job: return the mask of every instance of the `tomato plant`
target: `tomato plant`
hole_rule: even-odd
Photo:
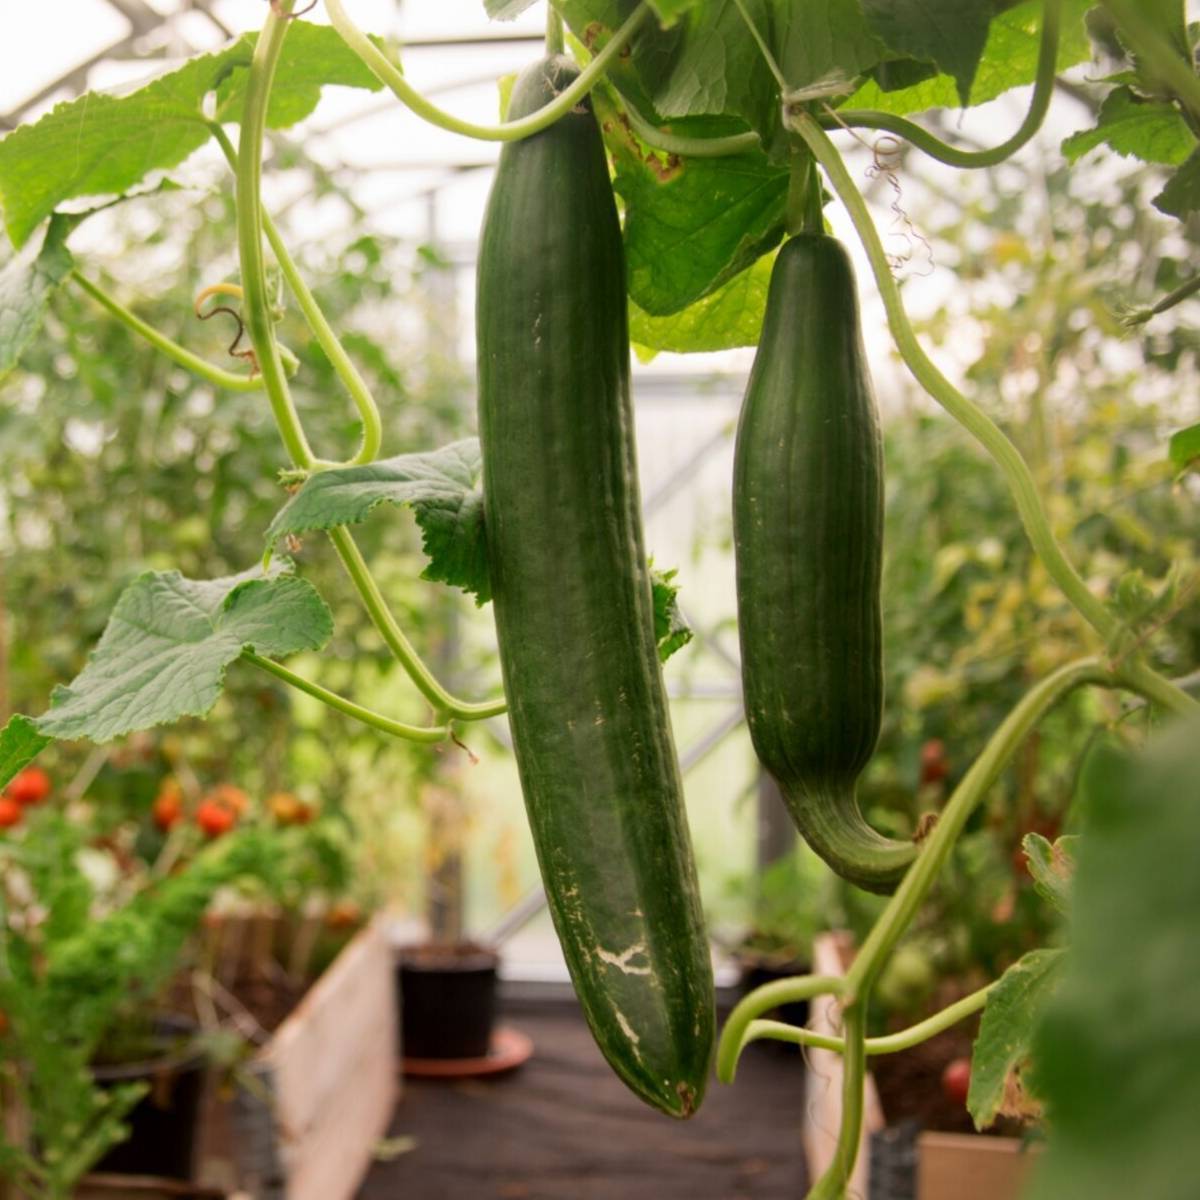
[[[1086,20],[1082,0],[967,0],[944,22],[915,0],[820,3],[562,0],[549,10],[546,60],[513,91],[512,112],[497,126],[464,121],[431,103],[337,0],[324,0],[331,27],[306,22],[290,0],[273,0],[261,30],[123,97],[67,103],[0,140],[0,202],[16,254],[4,271],[20,319],[6,325],[0,370],[27,350],[56,288],[87,298],[209,385],[264,398],[286,453],[283,480],[292,491],[265,532],[263,563],[211,580],[151,569],[127,583],[87,664],[38,717],[14,715],[0,736],[0,783],[6,783],[54,740],[107,740],[213,710],[231,670],[259,672],[380,733],[432,748],[507,710],[554,917],[595,1035],[619,1074],[652,1105],[685,1117],[698,1105],[707,1075],[712,991],[699,941],[693,870],[657,657],[678,646],[669,579],[652,579],[642,544],[627,379],[630,338],[651,352],[758,346],[740,436],[734,494],[745,693],[757,752],[780,783],[802,835],[843,876],[889,894],[844,978],[806,976],[750,994],[727,1019],[715,1056],[717,1078],[731,1083],[744,1045],[761,1036],[804,1042],[809,1033],[761,1019],[780,1003],[831,994],[840,1008],[846,1081],[836,1155],[811,1197],[844,1197],[859,1153],[866,1057],[902,1049],[982,1009],[966,1102],[981,1126],[995,1117],[1008,1078],[1028,1061],[1033,1030],[1064,975],[1086,1015],[1079,969],[1096,947],[1032,949],[998,978],[906,1032],[868,1039],[868,1006],[882,994],[926,991],[931,977],[904,939],[964,832],[1004,771],[1073,694],[1124,694],[1149,714],[1196,722],[1194,664],[1172,656],[1158,633],[1195,600],[1194,552],[1166,548],[1159,579],[1128,572],[1101,588],[1080,565],[1079,537],[1060,522],[1046,414],[1025,448],[933,361],[906,309],[895,263],[840,146],[869,145],[871,171],[898,191],[924,155],[948,167],[978,171],[1003,165],[1042,129],[1060,70],[1089,60],[1091,34],[1111,61],[1099,109],[1061,145],[1068,164],[1095,150],[1132,154],[1170,169],[1151,201],[1164,221],[1200,211],[1200,83],[1182,3],[1107,0]],[[371,388],[324,313],[261,199],[264,131],[300,121],[333,84],[391,92],[422,119],[462,137],[505,143],[484,237],[478,313],[481,436],[382,459],[384,424]],[[982,547],[974,564],[994,575],[993,613],[1008,620],[1033,595],[1056,611],[1055,644],[1030,657],[1018,697],[974,739],[930,737],[917,764],[922,785],[944,803],[909,836],[886,838],[865,819],[855,785],[881,734],[882,459],[849,259],[831,230],[859,243],[898,355],[920,389],[972,438],[1003,479],[1023,537],[1022,586]],[[196,311],[229,299],[249,341],[236,369],[215,366],[126,309],[69,249],[81,197],[124,195],[211,141],[230,165],[240,280],[201,288]],[[429,561],[422,576],[494,602],[507,697],[463,698],[440,682],[401,625],[353,530],[383,503],[413,509]],[[325,651],[335,632],[334,610],[280,549],[324,532],[363,610],[428,711],[416,722],[371,709],[283,661]],[[341,460],[321,456],[302,420],[291,383],[304,362],[278,335],[286,292],[356,413],[359,445]],[[982,103],[1028,84],[1028,110],[1010,137],[984,148],[947,142],[910,114]],[[1034,832],[1024,843],[1034,884],[1057,908],[1068,908],[1072,853]],[[1179,412],[1156,449],[1184,488],[1200,453],[1200,425]],[[1119,827],[1126,798],[1149,793],[1126,767],[1093,784],[1095,829]],[[227,832],[245,812],[245,797],[226,789],[204,798],[194,818],[209,837]],[[1191,276],[1123,316],[1138,331],[1200,290]],[[143,154],[118,154],[128,130],[154,120],[157,136]],[[268,806],[279,824],[293,823],[298,809],[278,797]],[[524,0],[487,0],[496,17],[521,12]],[[997,373],[985,355],[967,388]],[[562,61],[567,26],[581,62]],[[562,211],[554,198],[570,186],[580,192]],[[1047,1094],[1071,1095],[1047,1069]],[[182,550],[204,535],[179,529]],[[89,160],[60,152],[65,138]]]

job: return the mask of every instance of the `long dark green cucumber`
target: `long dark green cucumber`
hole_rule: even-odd
[[[643,547],[629,386],[629,349],[622,241],[600,132],[589,106],[581,106],[542,133],[504,147],[484,220],[479,259],[477,305],[479,412],[488,554],[496,624],[512,734],[531,828],[552,915],[570,972],[597,1043],[618,1075],[645,1101],[676,1117],[690,1116],[702,1100],[711,1062],[715,1020],[711,967],[667,706],[655,645],[650,581]],[[569,58],[552,58],[529,68],[516,81],[509,108],[512,119],[539,108],[577,74]]]
[[[783,244],[772,272],[763,329],[740,416],[735,451],[733,515],[743,682],[747,720],[758,759],[776,780],[801,835],[837,873],[858,886],[883,893],[892,890],[914,857],[915,845],[880,836],[861,816],[855,782],[875,750],[882,714],[882,644],[880,602],[884,486],[881,442],[873,394],[862,345],[852,263],[834,238],[806,232]]]

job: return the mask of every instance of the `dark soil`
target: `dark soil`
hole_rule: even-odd
[[[531,1061],[508,1076],[455,1082],[407,1080],[390,1135],[415,1138],[415,1148],[373,1168],[358,1200],[394,1200],[399,1196],[433,1200],[794,1200],[807,1191],[799,1143],[804,1104],[804,1074],[801,1056],[745,1055],[733,1088],[713,1083],[698,1115],[683,1123],[654,1113],[626,1089],[599,1055],[575,1001],[535,999],[520,1002],[502,995],[501,1020],[532,1037],[535,1047]]]

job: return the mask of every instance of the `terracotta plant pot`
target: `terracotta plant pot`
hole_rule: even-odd
[[[481,1059],[488,1055],[495,1021],[498,956],[491,950],[472,944],[445,945],[425,944],[402,947],[399,952],[398,976],[400,993],[402,1053],[410,1059]]]

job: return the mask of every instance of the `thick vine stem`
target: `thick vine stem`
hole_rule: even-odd
[[[929,1039],[983,1008],[991,991],[995,988],[997,981],[983,987],[916,1024],[898,1032],[865,1040],[865,1053],[870,1056],[894,1053],[911,1048]],[[811,1030],[777,1021],[760,1019],[751,1022],[743,1039],[744,1044],[763,1039],[776,1040],[798,1045],[829,1050],[841,1054],[845,1049],[845,1038],[815,1033]]]
[[[130,329],[174,362],[216,386],[239,392],[263,391],[264,386],[262,378],[238,374],[215,366],[172,340],[126,308],[101,286],[82,274],[77,268],[70,271],[70,277],[82,290]]]
[[[291,256],[274,222],[264,208],[261,212],[262,227],[285,279],[310,328],[356,407],[362,426],[360,449],[347,465],[359,465],[371,462],[378,456],[382,439],[382,423],[377,405],[370,390],[329,323]],[[236,152],[222,127],[215,121],[208,126],[232,167],[237,168]]]
[[[843,1200],[855,1166],[862,1130],[864,1104],[866,1003],[864,997],[854,1001],[845,1001],[841,1009],[844,1047],[843,1052],[842,1113],[835,1150],[830,1166],[810,1191],[807,1200]]]
[[[660,129],[645,119],[632,103],[622,95],[623,111],[630,127],[640,140],[655,150],[688,158],[709,158],[726,157],[751,152],[759,148],[761,141],[758,134],[752,131],[715,137],[695,138],[671,133]]]
[[[789,236],[805,233],[824,233],[824,225],[821,184],[815,161],[809,151],[794,147],[791,154],[789,187],[786,214],[786,231]]]
[[[545,40],[545,51],[547,56],[553,56],[563,54],[565,49],[565,42],[564,25],[562,16],[550,2],[547,6],[547,18]]]
[[[291,398],[278,354],[269,307],[262,242],[261,154],[270,86],[288,24],[289,0],[280,0],[279,10],[272,6],[256,44],[247,82],[237,161],[237,231],[248,326],[272,409],[287,449],[296,467],[308,471],[324,465],[313,457]],[[506,711],[503,701],[471,704],[454,699],[435,679],[397,625],[349,530],[343,527],[332,530],[329,536],[378,630],[418,689],[430,702],[439,721],[449,716],[467,720],[483,719]]]
[[[250,651],[243,651],[242,658],[291,686],[320,701],[331,708],[390,735],[415,742],[434,743],[448,739],[451,730],[445,725],[427,727],[398,722],[355,703],[297,674],[281,664]]]
[[[1035,80],[1029,108],[1018,129],[1004,142],[984,150],[962,150],[946,143],[913,121],[896,115],[870,110],[839,110],[835,116],[826,116],[821,122],[827,129],[840,125],[876,129],[904,139],[926,154],[948,165],[959,168],[981,168],[994,166],[1008,158],[1030,141],[1044,121],[1053,93],[1061,24],[1062,0],[1045,0]]]
[[[869,934],[846,975],[846,995],[851,998],[865,993],[872,985],[894,945],[910,923],[968,819],[1030,731],[1052,706],[1080,685],[1089,684],[1111,687],[1117,683],[1098,658],[1088,657],[1063,666],[1035,685],[1006,717],[958,785],[913,864]]]
[[[779,1005],[808,999],[821,994],[840,995],[845,984],[841,977],[809,975],[771,982],[755,989],[741,1000],[730,1013],[722,1030],[716,1054],[716,1075],[722,1083],[731,1083],[735,1077],[737,1063],[746,1042],[746,1034],[752,1022]]]
[[[442,129],[479,140],[501,142],[516,141],[540,132],[574,108],[588,93],[650,15],[649,5],[642,2],[617,30],[570,86],[545,107],[521,119],[496,126],[482,125],[460,119],[434,105],[409,84],[403,74],[351,20],[339,0],[325,0],[327,13],[333,26],[349,47],[376,77],[419,117]]]

